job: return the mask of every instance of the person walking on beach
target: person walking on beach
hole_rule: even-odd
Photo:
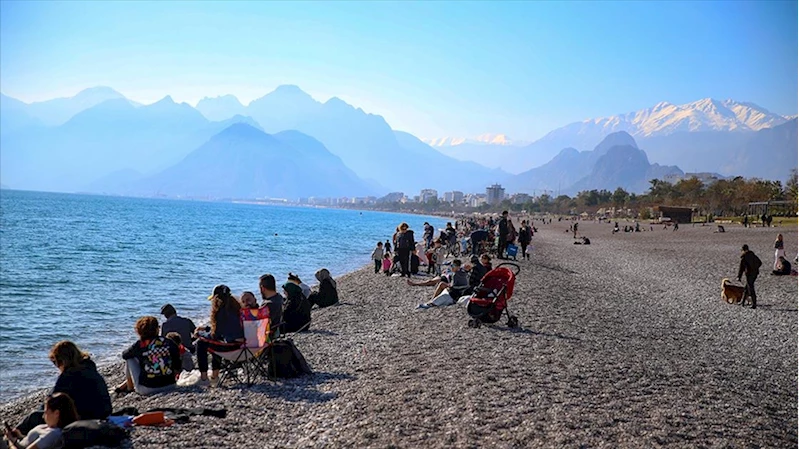
[[[782,233],[778,234],[774,244],[775,252],[774,259],[775,257],[774,264],[774,270],[778,270],[778,268],[780,261],[780,257],[785,257],[786,255],[784,248],[783,236]]]
[[[502,212],[502,217],[499,221],[498,225],[499,239],[497,253],[497,257],[501,259],[505,259],[506,258],[504,254],[507,247],[509,230],[508,221],[508,211],[506,210]]]
[[[414,236],[413,231],[409,229],[408,223],[402,222],[399,227],[399,231],[396,238],[396,242],[397,254],[398,254],[401,267],[401,276],[410,277],[411,276],[410,263],[411,252],[415,245]]]
[[[527,252],[527,247],[531,242],[532,234],[532,230],[530,226],[525,219],[521,224],[518,239],[522,249],[522,259],[528,259],[529,261],[530,256]]]
[[[374,250],[373,249],[372,258],[374,262],[374,268],[375,274],[379,274],[382,265],[383,253],[383,243],[378,241]]]
[[[578,229],[578,224],[576,221],[573,226],[573,238],[577,239]]]
[[[747,244],[744,244],[741,249],[741,254],[737,278],[739,282],[744,273],[746,276],[746,295],[750,296],[752,301],[752,309],[756,309],[756,294],[754,284],[759,272],[759,268],[762,264],[761,260],[750,250]],[[745,301],[741,301],[741,305],[745,305]]]

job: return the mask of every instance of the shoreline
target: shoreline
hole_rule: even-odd
[[[292,337],[316,375],[247,387],[232,384],[220,389],[187,388],[146,398],[133,394],[114,399],[114,409],[133,405],[141,411],[156,407],[195,407],[228,408],[228,418],[192,417],[190,422],[166,428],[135,428],[124,447],[225,447],[250,441],[252,434],[268,433],[270,447],[347,446],[357,447],[420,446],[435,448],[596,446],[600,447],[795,446],[797,441],[797,278],[769,276],[766,270],[772,263],[774,229],[732,229],[717,235],[708,226],[612,235],[610,224],[581,223],[579,232],[591,238],[591,246],[574,245],[567,223],[541,225],[533,241],[532,261],[519,261],[522,270],[509,306],[522,328],[510,329],[501,322],[471,330],[463,305],[416,311],[415,305],[429,298],[433,287],[408,287],[402,279],[373,274],[369,266],[336,278],[343,304],[314,312],[310,331]],[[763,261],[756,310],[729,305],[719,300],[721,277],[734,278],[741,243],[748,243]],[[7,408],[7,419],[15,424],[25,406],[39,403],[19,400]],[[784,234],[788,254],[796,253],[797,233]]]

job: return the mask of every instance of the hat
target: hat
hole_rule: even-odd
[[[229,287],[223,284],[217,284],[213,289],[212,294],[206,299],[212,299],[216,296],[221,295],[230,295],[231,291],[230,291]]]
[[[160,312],[161,314],[165,316],[169,313],[170,315],[176,313],[176,311],[174,307],[170,304],[166,304],[161,307]]]
[[[300,278],[297,275],[290,272],[289,271],[288,278],[291,281],[301,282]]]

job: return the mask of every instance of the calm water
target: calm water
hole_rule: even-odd
[[[100,362],[116,360],[123,349],[136,339],[133,329],[134,320],[143,315],[158,316],[161,304],[172,303],[181,315],[191,317],[198,324],[206,322],[210,303],[205,299],[215,284],[226,283],[237,294],[246,289],[258,293],[257,280],[262,273],[274,273],[279,283],[285,282],[288,271],[296,272],[310,286],[316,282],[312,274],[320,267],[328,267],[335,277],[370,263],[369,256],[377,240],[385,241],[401,221],[407,221],[420,237],[424,220],[441,229],[446,221],[439,218],[376,212],[151,199],[110,197],[1,190],[0,195],[0,401],[6,401],[33,389],[52,386],[58,372],[46,357],[52,344],[62,339],[71,339]]]

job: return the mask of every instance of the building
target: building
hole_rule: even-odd
[[[511,201],[513,204],[525,204],[528,202],[532,201],[532,197],[528,194],[522,193],[517,193],[513,195],[512,194]]]
[[[505,198],[505,189],[499,184],[495,184],[486,188],[486,201],[489,205],[493,205],[501,203]]]
[[[382,197],[377,200],[378,203],[388,203],[401,202],[404,197],[404,192],[392,192]]]
[[[661,218],[667,218],[676,223],[691,223],[694,210],[695,209],[688,207],[660,206],[655,206],[655,211],[659,213]]]
[[[426,203],[430,202],[431,200],[436,199],[438,198],[437,191],[438,190],[432,189],[422,189],[419,198],[420,198],[419,202]]]
[[[444,201],[449,203],[460,204],[463,202],[464,196],[463,192],[459,191],[453,191],[449,192],[444,192]]]
[[[487,196],[484,194],[471,194],[466,197],[466,201],[469,207],[477,208],[487,203]]]

